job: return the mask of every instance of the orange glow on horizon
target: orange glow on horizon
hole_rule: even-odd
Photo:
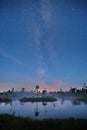
[[[64,82],[57,81],[55,82],[51,85],[47,84],[43,82],[44,83],[34,84],[29,83],[25,84],[21,84],[7,83],[0,83],[0,92],[7,91],[10,89],[11,91],[13,87],[15,91],[21,91],[23,87],[24,88],[25,88],[26,91],[33,91],[31,90],[35,91],[35,86],[38,85],[40,86],[38,87],[40,87],[38,91],[42,92],[45,88],[47,91],[47,92],[54,91],[59,91],[60,89],[64,90],[64,91],[69,89],[71,87],[78,87],[76,86],[72,86],[62,83]]]

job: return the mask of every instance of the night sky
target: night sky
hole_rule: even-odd
[[[54,90],[58,90],[61,88],[65,90],[71,87],[75,87],[80,88],[82,87],[83,83],[87,82],[87,4],[86,0],[0,0],[0,91],[5,91],[14,87],[16,91],[17,90],[21,90],[22,87],[24,87],[28,90],[34,90],[35,85],[39,85],[42,89],[47,88],[48,91]]]

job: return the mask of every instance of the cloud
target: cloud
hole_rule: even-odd
[[[0,55],[6,58],[11,60],[12,61],[16,62],[18,64],[22,64],[22,62],[20,61],[15,57],[7,53],[4,49],[0,48]]]

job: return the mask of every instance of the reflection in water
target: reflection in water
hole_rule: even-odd
[[[20,102],[21,105],[24,105],[24,102]]]
[[[63,99],[62,97],[60,102],[62,106],[63,105],[65,101],[64,97]]]
[[[53,103],[53,106],[56,107],[55,103]]]
[[[80,105],[81,103],[79,100],[75,99],[71,101],[72,103],[72,105]]]
[[[10,104],[10,106],[9,110],[12,115],[15,115],[15,112],[13,108],[13,102],[8,103]]]
[[[47,105],[47,102],[42,102],[42,105],[45,106]]]
[[[83,98],[77,98],[72,100],[71,99],[72,105],[81,105],[81,103],[85,104],[86,106],[87,102],[87,99]]]
[[[13,106],[11,101],[9,110],[12,114],[13,110]]]
[[[36,102],[36,104],[35,115],[37,118],[39,115],[38,106],[38,102]]]
[[[0,113],[8,113],[13,115],[30,117],[35,119],[38,118],[36,119],[52,118],[67,118],[71,117],[80,118],[87,118],[87,103],[82,103],[82,100],[72,99],[74,100],[66,100],[63,98],[64,99],[59,99],[55,102],[40,102],[32,103],[30,102],[22,103],[17,100],[9,103],[10,104],[1,103],[0,106]]]
[[[42,102],[42,104],[44,107],[44,111],[47,115],[46,105],[47,107],[47,102]]]

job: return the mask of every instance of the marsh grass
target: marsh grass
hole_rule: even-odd
[[[0,103],[7,103],[12,101],[12,99],[10,98],[0,98]]]
[[[87,120],[83,119],[76,119],[72,118],[68,119],[51,119],[37,120],[29,119],[31,118],[18,117],[12,116],[14,115],[1,114],[0,117],[0,130],[83,130],[87,129]]]
[[[52,102],[58,100],[56,98],[52,97],[43,97],[33,98],[29,98],[23,97],[25,98],[21,98],[20,101],[23,102]]]

